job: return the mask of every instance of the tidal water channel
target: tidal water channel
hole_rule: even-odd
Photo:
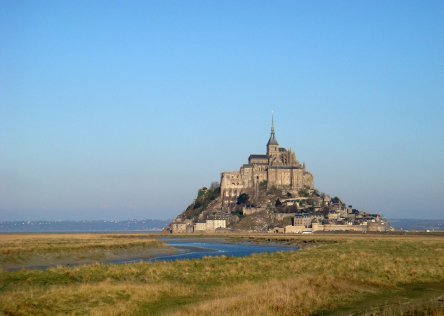
[[[208,239],[190,238],[183,239],[181,238],[160,238],[161,241],[171,247],[171,254],[148,254],[143,252],[138,255],[131,254],[131,258],[127,256],[116,259],[88,260],[81,262],[75,259],[70,260],[69,257],[57,263],[53,262],[49,263],[28,264],[5,267],[2,268],[7,271],[15,271],[23,269],[38,270],[45,270],[59,266],[68,267],[75,267],[96,262],[104,264],[125,264],[141,262],[165,262],[181,260],[201,259],[205,257],[215,257],[219,256],[232,257],[242,257],[254,254],[295,251],[299,247],[276,243],[268,244],[262,244],[251,242],[233,242],[222,238],[218,239],[206,238]]]
[[[274,244],[259,244],[248,242],[229,242],[222,240],[208,240],[188,239],[184,240],[172,239],[162,239],[162,241],[172,247],[178,249],[179,253],[168,255],[157,256],[152,258],[138,258],[130,260],[116,260],[108,263],[119,264],[138,262],[149,262],[170,261],[200,259],[207,257],[215,257],[219,256],[234,257],[239,257],[248,256],[254,254],[295,251],[299,249],[295,246],[293,246]]]

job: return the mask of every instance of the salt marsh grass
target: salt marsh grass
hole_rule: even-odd
[[[166,247],[163,243],[146,235],[124,235],[82,234],[39,234],[31,235],[0,235],[0,267],[5,269],[12,268],[43,265],[50,264],[54,265],[57,264],[94,262],[110,258],[118,257],[123,254],[126,256],[132,253],[139,253],[145,250]]]
[[[124,265],[103,265],[97,264],[73,268],[57,268],[44,271],[0,272],[0,306],[2,314],[15,315],[89,314],[94,315],[311,315],[357,312],[376,311],[395,314],[402,311],[398,303],[401,298],[419,311],[431,305],[430,314],[444,311],[437,299],[444,293],[444,237],[411,237],[339,236],[313,236],[275,237],[289,243],[319,245],[299,251],[256,255],[240,258],[211,258],[172,262],[140,263]],[[269,240],[270,236],[255,236],[255,240]]]

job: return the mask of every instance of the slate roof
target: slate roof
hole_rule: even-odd
[[[276,133],[272,132],[268,141],[267,146],[270,145],[279,145],[276,139],[275,134]]]
[[[268,159],[268,156],[267,155],[259,154],[251,154],[249,157],[249,159]]]

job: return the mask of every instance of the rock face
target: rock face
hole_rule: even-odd
[[[306,233],[316,231],[353,231],[357,232],[378,231],[385,231],[391,228],[380,215],[361,212],[345,204],[337,197],[332,198],[328,195],[317,191],[313,184],[313,176],[307,171],[304,164],[299,163],[294,152],[280,147],[275,136],[274,121],[273,117],[270,137],[267,143],[267,155],[250,155],[248,162],[235,172],[222,172],[220,184],[214,183],[208,188],[200,189],[194,202],[169,225],[167,231],[177,233],[205,232],[209,231],[213,232],[222,230],[260,232]]]
[[[172,233],[197,233],[222,231],[255,232],[300,233],[327,231],[344,231],[363,232],[376,231],[380,232],[390,230],[389,224],[381,215],[358,211],[342,202],[337,196],[333,198],[314,189],[308,190],[300,190],[296,196],[289,190],[264,188],[252,197],[247,193],[242,193],[237,198],[237,202],[229,207],[223,206],[222,200],[219,194],[221,187],[201,188],[194,202],[169,225],[168,231]]]

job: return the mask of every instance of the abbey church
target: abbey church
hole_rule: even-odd
[[[284,189],[296,195],[302,189],[313,189],[313,176],[306,170],[304,164],[299,163],[294,152],[290,150],[280,147],[275,134],[274,119],[272,116],[272,121],[271,134],[266,147],[266,154],[251,154],[248,159],[248,164],[244,164],[239,171],[231,172],[223,172],[221,175],[221,196],[222,206],[226,206],[231,204],[236,201],[237,197],[241,194],[248,191],[258,191],[259,187],[266,186],[267,189],[273,188]]]

